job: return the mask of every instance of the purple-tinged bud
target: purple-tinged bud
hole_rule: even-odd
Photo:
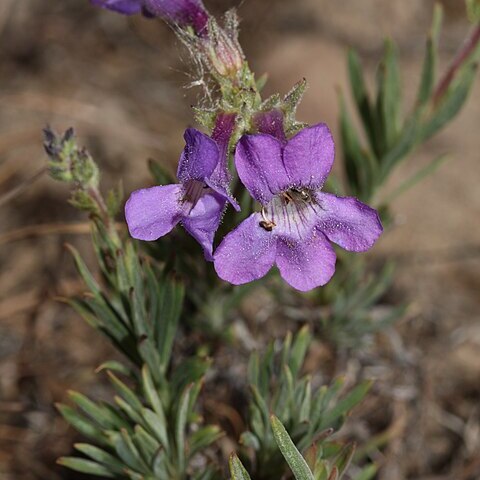
[[[243,52],[237,39],[237,32],[234,30],[227,30],[219,27],[213,20],[209,25],[208,38],[205,39],[204,48],[209,62],[214,71],[224,77],[235,78],[238,72],[242,69],[245,60]]]

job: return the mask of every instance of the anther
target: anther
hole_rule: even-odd
[[[273,221],[268,219],[266,216],[265,209],[263,208],[262,207],[261,214],[263,220],[259,222],[259,225],[267,231],[272,231],[273,229],[276,225]]]

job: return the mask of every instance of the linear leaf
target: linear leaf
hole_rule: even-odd
[[[183,471],[185,467],[185,449],[186,445],[185,440],[185,433],[188,417],[188,410],[190,399],[190,395],[193,385],[192,383],[185,390],[180,400],[179,406],[176,417],[175,432],[175,437],[177,449],[177,461],[179,470]]]
[[[124,464],[123,464],[115,457],[109,453],[95,446],[88,444],[82,443],[78,443],[74,445],[75,449],[79,451],[93,460],[101,464],[104,464],[112,473],[116,473],[120,475],[123,473]]]
[[[296,479],[297,480],[314,480],[314,477],[305,460],[297,449],[284,427],[277,417],[271,415],[271,424],[276,442],[281,452],[291,469]]]
[[[62,457],[57,460],[57,463],[70,469],[79,472],[91,475],[95,475],[110,478],[114,478],[117,476],[110,471],[107,467],[92,461],[74,457]]]

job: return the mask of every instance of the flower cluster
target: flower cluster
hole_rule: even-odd
[[[304,291],[326,284],[334,274],[336,257],[331,241],[347,250],[357,252],[368,250],[381,234],[382,228],[377,212],[354,198],[343,198],[321,191],[333,165],[335,147],[331,133],[325,123],[305,128],[290,139],[285,135],[284,112],[277,108],[255,114],[255,107],[250,106],[249,120],[238,118],[243,113],[218,113],[211,137],[191,127],[184,134],[186,145],[180,159],[177,173],[178,183],[139,190],[131,194],[125,208],[126,218],[130,233],[135,238],[148,241],[156,240],[170,232],[179,223],[201,244],[206,260],[214,262],[215,270],[222,279],[238,286],[263,277],[275,264],[284,279],[295,288]],[[232,13],[222,29],[208,13],[201,0],[90,0],[93,4],[125,14],[143,13],[149,16],[160,17],[186,31],[183,38],[209,69],[213,77],[230,82],[234,91],[240,94],[238,83],[245,66],[243,53],[238,42],[236,16]],[[259,211],[253,213],[225,237],[214,252],[214,239],[228,202],[238,211],[239,206],[230,192],[231,175],[228,169],[229,147],[238,122],[242,131],[249,122],[256,134],[244,135],[235,146],[234,162],[239,179],[259,206]],[[253,89],[249,83],[242,91]]]
[[[178,222],[202,245],[207,260],[212,260],[217,274],[223,279],[235,285],[247,283],[265,276],[273,266],[277,266],[283,279],[296,289],[306,291],[325,284],[330,280],[335,270],[336,255],[330,241],[349,251],[362,252],[371,248],[382,232],[382,226],[376,211],[352,197],[339,197],[321,190],[331,170],[335,154],[334,140],[328,127],[324,123],[305,128],[288,140],[278,124],[266,129],[273,133],[260,133],[243,136],[235,147],[234,162],[239,179],[259,206],[259,211],[253,213],[225,237],[213,253],[214,236],[228,201],[238,210],[238,205],[229,193],[228,145],[235,121],[234,115],[220,115],[211,138],[195,129],[188,129],[185,134],[186,145],[179,162],[178,173],[179,184],[155,187],[134,192],[126,204],[126,217],[131,236],[144,240],[154,240],[170,232]]]

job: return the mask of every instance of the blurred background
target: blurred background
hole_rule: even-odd
[[[110,393],[93,368],[113,354],[108,344],[57,299],[83,291],[64,243],[74,243],[88,259],[91,250],[86,219],[68,204],[68,189],[46,176],[41,130],[47,123],[61,132],[72,125],[102,168],[105,189],[122,181],[126,192],[151,184],[146,162],[151,157],[174,167],[183,145],[182,132],[192,121],[191,107],[199,93],[183,59],[188,58],[169,28],[157,21],[124,17],[90,7],[88,0],[0,0],[0,478],[8,480],[85,478],[54,465],[57,457],[69,453],[77,436],[55,412],[54,403],[65,399],[67,390],[73,388],[98,397]],[[318,340],[312,361],[315,368],[326,368],[330,375],[365,367],[377,383],[374,393],[347,427],[362,439],[384,434],[381,479],[466,480],[480,478],[480,272],[480,172],[479,168],[480,82],[477,78],[471,98],[458,118],[440,135],[420,150],[392,176],[395,185],[442,152],[452,153],[440,170],[394,203],[395,228],[381,240],[371,256],[380,264],[393,257],[398,263],[394,294],[412,305],[406,318],[362,351],[337,357]],[[307,122],[326,121],[337,135],[338,104],[336,88],[346,88],[346,52],[349,45],[357,48],[373,79],[385,37],[392,37],[399,49],[405,97],[412,100],[420,73],[426,33],[431,22],[432,0],[296,0],[205,1],[216,13],[237,5],[242,21],[241,41],[256,74],[269,73],[268,92],[286,93],[296,81],[305,76],[310,86],[297,117]],[[445,68],[469,30],[463,0],[442,0],[446,14],[441,40],[441,66]]]

